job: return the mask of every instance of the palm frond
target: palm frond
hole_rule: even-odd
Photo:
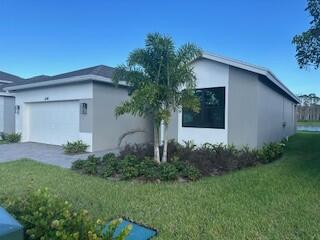
[[[202,50],[194,44],[188,43],[180,47],[177,52],[177,58],[179,63],[183,63],[184,64],[188,63],[189,64],[198,58],[202,56]]]

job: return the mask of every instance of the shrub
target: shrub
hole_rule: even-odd
[[[127,155],[133,155],[140,159],[144,159],[146,157],[150,157],[152,158],[154,153],[153,146],[152,144],[135,144],[133,145],[126,145],[120,152],[120,159],[124,159]]]
[[[271,143],[265,145],[260,149],[258,153],[259,155],[259,160],[263,163],[269,163],[274,161],[278,159],[283,155],[285,147],[285,144],[283,143]]]
[[[104,156],[101,163],[103,165],[101,166],[102,170],[101,173],[103,177],[107,178],[112,176],[119,172],[119,161],[115,155],[116,154],[110,153]]]
[[[154,151],[153,144],[136,144],[132,145],[126,145],[120,152],[119,158],[122,159],[126,156],[129,155],[134,155],[140,159],[149,158],[153,158]],[[169,140],[168,143],[168,147],[167,151],[168,155],[168,159],[169,159],[175,156],[177,152],[181,150],[181,145],[175,141],[173,140]],[[160,153],[162,153],[162,147],[160,147]]]
[[[100,162],[101,159],[99,157],[95,157],[95,155],[90,155],[87,160],[86,159],[83,163],[82,171],[86,174],[93,175],[97,174],[98,170],[98,166]]]
[[[4,132],[0,132],[0,140],[5,141],[5,138],[6,134]]]
[[[174,165],[178,171],[181,171],[186,167],[187,163],[186,161],[181,161],[178,157],[174,156],[176,157],[170,158],[168,162]]]
[[[182,172],[181,176],[186,178],[191,181],[195,181],[200,179],[202,175],[201,175],[200,171],[196,168],[192,166],[188,165],[182,170]]]
[[[67,154],[74,154],[85,153],[88,147],[88,145],[82,142],[84,141],[81,140],[77,140],[79,141],[71,142],[67,142],[67,144],[63,145],[64,151]]]
[[[132,225],[129,225],[120,232],[116,238],[114,238],[114,233],[115,235],[116,230],[121,223],[122,223],[122,219],[120,218],[121,219],[116,219],[112,221],[111,222],[105,232],[103,232],[103,240],[125,240],[126,238],[129,234],[132,229]]]
[[[185,145],[184,147],[187,149],[192,151],[196,149],[197,147],[197,145],[193,142],[195,141],[190,140],[188,141],[183,141]]]
[[[21,133],[14,133],[8,134],[2,133],[1,136],[2,140],[3,140],[8,143],[17,143],[21,141]]]
[[[258,150],[254,149],[251,149],[247,146],[243,146],[238,152],[236,156],[236,160],[238,165],[237,168],[240,169],[257,165],[259,161],[259,157]]]
[[[203,146],[198,150],[202,151],[202,154],[204,158],[208,158],[211,164],[207,164],[210,166],[209,169],[210,174],[213,173],[219,174],[223,172],[227,172],[237,168],[237,160],[236,158],[237,154],[237,150],[234,145],[212,144],[208,144]]]
[[[120,173],[124,179],[130,179],[135,178],[141,175],[141,172],[139,166],[140,161],[139,160],[136,156],[132,155],[126,155],[122,161],[121,159],[120,166]]]
[[[79,170],[83,169],[84,166],[86,161],[88,160],[84,160],[78,159],[80,160],[77,160],[72,163],[72,167],[70,167],[74,170]]]
[[[88,211],[84,210],[75,210],[69,202],[63,200],[56,196],[49,193],[47,189],[29,193],[19,198],[14,197],[10,195],[2,199],[1,201],[4,207],[22,223],[26,232],[25,240],[41,239],[60,240],[64,239],[77,240],[79,239],[84,240],[111,240],[116,228],[121,222],[121,220],[113,221],[109,226],[106,233],[102,233],[103,225],[101,220],[94,221],[89,215]],[[123,237],[118,239],[124,240],[130,231],[130,226],[125,229],[122,232]]]
[[[173,164],[169,163],[162,163],[159,168],[160,174],[160,180],[166,181],[170,181],[175,180],[178,178],[178,171],[176,167]]]
[[[174,156],[177,157],[188,163],[189,163],[200,171],[202,175],[219,175],[225,172],[243,168],[257,165],[259,163],[268,163],[275,160],[280,158],[284,151],[283,143],[277,144],[273,143],[263,146],[262,149],[250,149],[247,145],[239,149],[232,145],[214,144],[210,144],[208,143],[196,148],[190,143],[185,146],[180,146]]]
[[[160,178],[159,169],[159,164],[156,162],[151,158],[145,157],[140,163],[138,167],[139,167],[140,175],[144,177],[145,179],[150,181],[154,181]]]
[[[90,156],[87,161],[76,161],[73,165],[72,169],[80,169],[83,173],[97,175],[107,178],[116,175],[124,179],[142,178],[146,180],[154,181],[159,179],[163,181],[169,181],[176,180],[179,176],[192,181],[198,180],[202,176],[220,175],[227,172],[248,167],[254,166],[260,163],[269,163],[281,157],[284,151],[284,144],[273,143],[265,145],[260,149],[250,149],[247,145],[241,148],[237,148],[233,145],[213,144],[207,143],[197,148],[192,142],[186,142],[184,146],[171,140],[168,145],[168,163],[159,164],[154,161],[152,155],[152,145],[127,145],[118,158],[113,154],[106,154],[102,159]]]

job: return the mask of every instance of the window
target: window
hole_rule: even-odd
[[[185,127],[210,128],[225,129],[225,87],[219,87],[215,88],[196,89],[196,94],[200,100],[200,113],[195,113],[189,110],[183,109],[182,118],[182,126]]]

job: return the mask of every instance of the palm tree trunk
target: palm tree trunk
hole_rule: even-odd
[[[164,135],[163,133],[164,137],[163,135],[164,138],[163,149],[162,162],[167,162],[167,154],[168,142],[168,138],[167,134],[168,130],[168,125],[166,124],[164,124],[164,133],[163,131]]]
[[[160,158],[159,141],[159,127],[157,123],[155,121],[154,124],[154,160],[158,163],[160,163]]]

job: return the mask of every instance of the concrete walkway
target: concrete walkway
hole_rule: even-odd
[[[112,152],[117,153],[117,150],[110,150],[91,153],[82,154],[78,155],[68,155],[64,154],[63,149],[61,146],[50,145],[38,143],[33,143],[27,143],[5,144],[0,144],[0,162],[7,162],[12,161],[23,158],[27,158],[44,163],[62,167],[65,168],[70,168],[73,161],[80,159],[86,159],[90,155],[94,154],[97,156],[102,156],[108,153]]]

